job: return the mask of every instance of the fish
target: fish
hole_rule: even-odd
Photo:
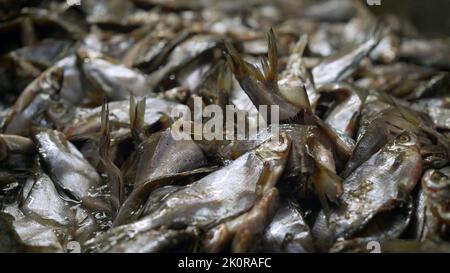
[[[271,223],[266,228],[262,237],[261,247],[260,251],[271,253],[308,253],[315,252],[315,248],[310,228],[306,222],[305,223],[304,215],[300,209],[298,204],[291,198],[282,202],[274,215]]]
[[[221,48],[222,44],[218,37],[211,35],[195,35],[185,40],[174,49],[172,51],[167,58],[166,62],[157,70],[149,74],[149,85],[150,89],[156,92],[166,89],[170,86],[170,81],[174,81],[175,75],[180,69],[198,59],[208,55],[208,53]]]
[[[124,201],[125,197],[125,187],[122,174],[120,170],[111,159],[110,150],[111,139],[110,135],[109,112],[109,108],[106,100],[102,108],[101,129],[101,135],[99,143],[99,150],[100,160],[104,167],[108,182],[109,190],[111,195],[110,200],[113,212],[113,218],[117,215],[121,205]]]
[[[355,5],[352,4],[351,1],[343,0],[345,1],[338,1],[335,0],[327,2],[321,3],[317,3],[308,7],[303,13],[306,18],[310,18],[318,20],[332,22],[347,21],[355,15],[356,11]]]
[[[16,249],[25,252],[31,253],[35,252],[52,253],[60,253],[64,252],[63,246],[62,246],[53,230],[50,228],[40,224],[34,220],[24,217],[18,209],[14,211],[12,209],[8,208],[2,212],[2,224],[6,220],[10,230],[13,229],[14,233],[11,235],[7,233],[10,236],[15,240]],[[6,251],[11,252],[14,250],[12,249]],[[14,216],[10,215],[15,212]]]
[[[337,132],[332,129],[311,111],[311,105],[305,88],[290,89],[291,87],[284,85],[288,90],[280,91],[277,68],[278,60],[276,38],[272,28],[268,34],[268,46],[269,50],[267,58],[263,58],[262,63],[262,70],[245,61],[231,44],[226,44],[229,55],[228,61],[236,78],[241,86],[253,103],[256,108],[261,105],[272,106],[278,106],[279,110],[278,117],[281,123],[294,121],[300,124],[316,124],[333,142],[339,154],[344,158],[350,157],[352,148],[348,144]],[[284,95],[285,92],[298,92],[298,94],[289,96]],[[270,114],[267,114],[266,121],[270,124],[271,118]]]
[[[224,249],[227,244],[231,241],[231,252],[236,253],[250,252],[254,241],[261,235],[275,213],[278,199],[278,191],[275,187],[262,194],[263,194],[251,210],[229,221],[227,221],[210,230],[205,236],[205,241],[203,245],[203,251],[208,252],[218,252]]]
[[[337,242],[330,248],[329,252],[335,253],[350,252],[356,252],[369,253],[377,250],[370,246],[375,243],[382,245],[386,242],[389,242],[400,237],[405,233],[411,222],[413,207],[412,202],[408,201],[406,203],[388,212],[381,213],[371,220],[363,229],[353,236],[354,238]]]
[[[22,171],[30,169],[32,160],[37,151],[33,141],[29,138],[15,135],[0,134],[0,160],[3,168],[7,168],[9,170]]]
[[[140,215],[138,211],[142,206],[151,191],[168,183],[178,176],[184,177],[190,173],[204,172],[208,172],[207,165],[207,159],[201,148],[192,140],[176,140],[173,135],[179,133],[175,130],[168,129],[160,134],[155,134],[141,143],[137,149],[137,153],[131,157],[132,162],[124,172],[124,179],[133,186],[133,190],[121,208],[119,214],[114,223],[116,225],[123,224]],[[178,162],[173,165],[172,162]]]
[[[85,209],[70,201],[61,194],[55,184],[47,174],[42,171],[38,170],[27,181],[23,189],[23,198],[20,202],[20,211],[28,218],[33,219],[43,225],[54,229],[56,234],[61,238],[64,246],[68,244],[72,240],[83,241],[99,231],[101,227],[94,215]]]
[[[98,1],[93,1],[87,0],[82,6],[83,11],[86,12],[86,19],[88,23],[95,24],[112,24],[125,25],[127,18],[131,16],[131,15],[135,9],[135,7],[132,2],[126,1]]]
[[[449,222],[448,211],[448,189],[450,170],[448,167],[438,169],[430,169],[426,171],[422,178],[421,184],[422,183],[424,191],[424,199],[425,205],[423,230],[420,239],[440,242],[442,237],[445,237],[445,231]]]
[[[14,134],[24,136],[28,136],[30,133],[30,127],[35,123],[39,124],[39,117],[41,117],[49,104],[50,96],[56,94],[60,88],[62,71],[59,67],[51,67],[43,73],[31,83],[27,86],[15,103],[11,111],[6,118],[3,124],[3,133],[8,134]]]
[[[61,130],[69,139],[80,138],[95,138],[95,134],[100,131],[101,125],[101,115],[102,107],[100,106],[95,108],[81,108],[73,112],[74,118],[68,123],[63,125]],[[187,106],[174,102],[163,99],[147,97],[145,103],[146,104],[144,118],[144,128],[148,128],[160,122],[163,122],[165,117],[170,117],[173,112],[186,112]],[[131,136],[130,127],[130,100],[122,100],[118,101],[108,102],[109,112],[109,119],[111,126],[111,137],[119,139]]]
[[[404,202],[416,185],[422,174],[422,162],[420,154],[420,144],[416,136],[412,133],[407,131],[400,134],[395,138],[389,142],[354,171],[343,181],[343,192],[340,198],[340,205],[331,210],[328,216],[323,213],[319,216],[313,228],[313,234],[321,243],[321,247],[331,244],[340,238],[347,239],[366,226],[369,221],[375,217],[379,213],[394,209],[399,203]]]
[[[333,55],[326,58],[319,64],[313,68],[312,73],[314,81],[318,88],[325,84],[338,81],[342,81],[354,73],[361,60],[369,55],[373,51],[380,41],[381,34],[379,29],[375,29],[373,36],[369,38],[363,43],[349,49],[345,49]]]
[[[423,148],[422,152],[426,161],[438,161],[441,155],[432,156],[427,160],[428,155],[426,151],[433,145],[437,145],[441,147],[444,157],[447,152],[447,145],[441,134],[434,129],[429,127],[430,122],[430,118],[422,113],[411,110],[399,104],[390,96],[383,94],[377,94],[375,95],[369,94],[366,98],[365,105],[362,110],[361,123],[358,134],[358,140],[354,150],[344,169],[340,174],[345,178],[358,166],[390,140],[398,133],[407,130],[415,133],[418,137]]]
[[[269,50],[267,59],[263,59],[263,71],[258,70],[257,68],[245,61],[231,44],[226,44],[229,55],[228,61],[236,78],[244,91],[245,91],[255,106],[264,105],[278,105],[280,110],[279,117],[281,121],[292,118],[294,118],[301,109],[298,105],[302,105],[303,101],[295,101],[299,104],[296,105],[287,99],[283,96],[279,89],[278,82],[277,61],[278,63],[277,48],[274,31],[270,30],[268,36],[268,46]],[[307,98],[307,96],[295,96],[296,100]],[[303,89],[298,90],[293,90],[293,92],[307,92]],[[271,120],[270,115],[266,119]]]
[[[121,240],[122,234],[117,234],[117,239],[119,242],[115,244],[111,244],[109,241],[105,241],[104,244],[100,245],[95,249],[88,249],[87,252],[114,253],[172,253],[172,252],[176,253],[191,252],[195,249],[195,245],[197,240],[197,233],[195,229],[177,230],[159,229],[161,230],[151,230],[143,233],[131,234],[132,240]]]
[[[26,248],[24,244],[15,230],[8,216],[9,215],[3,215],[3,212],[0,216],[0,229],[3,235],[0,244],[0,253],[20,253],[24,252]]]
[[[286,136],[282,136],[278,142],[273,143],[269,141],[263,144],[259,148],[240,157],[227,166],[206,176],[199,180],[178,189],[164,197],[159,205],[150,210],[146,216],[130,224],[115,227],[102,235],[86,243],[87,249],[94,249],[104,241],[111,243],[117,240],[117,235],[122,241],[132,240],[134,235],[164,227],[171,229],[179,229],[185,227],[205,228],[218,223],[222,219],[226,219],[239,215],[252,208],[256,201],[257,196],[273,187],[277,182],[283,171],[290,148],[290,141]],[[224,190],[228,191],[225,195]]]
[[[167,59],[170,53],[181,43],[190,37],[192,34],[186,31],[182,31],[181,33],[172,34],[172,35],[166,33],[167,29],[162,29],[159,31],[155,30],[158,35],[151,33],[142,39],[131,48],[127,52],[123,58],[123,64],[129,67],[134,67],[145,73],[150,73],[156,70],[160,66],[164,64],[165,59]]]
[[[35,136],[38,148],[38,152],[44,164],[49,171],[50,176],[55,180],[58,186],[68,195],[71,200],[81,203],[88,208],[111,215],[111,205],[109,201],[106,197],[107,192],[100,176],[94,167],[91,166],[75,146],[70,142],[66,138],[61,132],[53,130],[43,130]]]
[[[345,134],[352,139],[355,134],[357,125],[365,97],[363,92],[362,92],[355,87],[346,83],[333,83],[335,84],[324,85],[317,91],[325,97],[336,96],[335,105],[328,110],[325,118],[325,122],[337,131]]]
[[[354,0],[302,1],[263,1],[145,0],[21,1],[3,0],[0,12],[0,230],[0,252],[33,253],[343,253],[406,252],[449,252],[450,96],[448,35],[441,30],[444,24],[433,27],[430,34],[407,16],[417,8],[414,4],[407,11],[386,13],[391,7],[384,5],[379,9]]]
[[[428,41],[424,41],[423,39],[407,39],[401,43],[399,54],[399,58],[411,61],[411,62],[416,63],[427,66],[433,66],[441,68],[448,70],[448,62],[450,57],[450,53],[448,49],[448,41],[441,39],[432,39]]]
[[[99,54],[86,49],[80,48],[77,53],[80,57],[82,64],[82,73],[89,86],[100,91],[110,100],[122,100],[129,99],[130,96],[143,96],[151,94],[152,90],[149,85],[149,80],[146,75],[132,69],[128,68],[121,64],[117,64],[103,57]]]

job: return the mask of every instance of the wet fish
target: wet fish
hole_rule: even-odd
[[[209,231],[205,236],[206,237],[203,250],[207,252],[218,252],[224,249],[227,243],[231,242],[231,251],[235,253],[247,252],[251,251],[255,241],[261,235],[275,213],[278,199],[278,191],[276,188],[272,188],[262,195],[252,209],[248,212],[241,215],[234,219],[221,224]]]
[[[318,239],[322,247],[335,241],[339,238],[349,238],[364,227],[372,219],[379,213],[394,209],[400,202],[404,202],[407,197],[416,185],[422,173],[422,163],[420,153],[420,145],[416,136],[408,131],[400,134],[394,139],[390,141],[380,150],[361,165],[346,178],[343,183],[343,192],[340,198],[340,206],[332,210],[328,217],[324,213],[319,217],[314,226],[313,232]]]
[[[385,243],[400,237],[404,234],[411,221],[412,215],[412,202],[407,202],[390,211],[381,213],[370,220],[366,227],[365,227],[354,235],[355,238],[338,242],[333,245],[329,251],[332,252],[362,252],[369,253],[377,250],[372,247],[374,242],[381,245]]]
[[[81,203],[86,207],[93,210],[97,210],[111,215],[111,208],[108,200],[106,200],[106,191],[105,186],[102,182],[100,176],[97,172],[86,160],[74,145],[67,140],[63,134],[57,131],[49,130],[44,130],[35,136],[39,150],[39,154],[48,170],[50,175],[61,189],[73,200]]]
[[[179,175],[184,176],[191,172],[207,172],[207,169],[200,169],[207,166],[207,160],[201,148],[192,140],[176,140],[172,134],[180,134],[170,128],[161,133],[152,135],[150,138],[141,143],[137,149],[137,153],[133,156],[131,166],[125,171],[125,178],[129,184],[133,185],[133,190],[121,209],[119,213],[118,217],[115,221],[115,225],[119,225],[139,216],[138,210],[140,209],[151,191],[168,183]]]
[[[229,165],[191,184],[180,188],[164,197],[159,205],[150,210],[146,216],[133,223],[113,228],[102,236],[87,243],[87,248],[93,249],[104,240],[110,243],[117,240],[115,234],[120,234],[120,240],[132,240],[134,235],[163,227],[171,229],[178,229],[188,226],[199,228],[204,228],[218,223],[222,220],[237,216],[252,208],[259,193],[266,191],[274,186],[282,173],[290,147],[290,140],[283,135],[279,143],[266,142],[257,149],[242,156]]]
[[[62,73],[61,69],[52,67],[45,71],[26,88],[16,102],[3,124],[3,132],[6,134],[16,134],[26,136],[30,133],[30,127],[35,123],[39,124],[39,119],[42,115],[49,104],[50,96],[55,95],[60,88],[61,73]]]
[[[97,54],[86,50],[79,49],[78,53],[82,61],[83,76],[91,86],[102,91],[109,100],[123,100],[127,99],[131,96],[143,96],[151,94],[152,90],[150,86],[149,81],[146,76],[121,64],[116,64],[103,58]]]
[[[333,84],[325,85],[319,89],[320,94],[326,96],[336,96],[334,107],[328,110],[325,118],[325,122],[338,132],[342,132],[351,138],[354,136],[359,118],[359,117],[364,100],[364,94],[353,86],[345,83],[337,83]]]
[[[425,172],[422,178],[422,183],[424,190],[425,204],[423,231],[421,234],[421,240],[427,240],[439,242],[445,236],[449,221],[448,204],[449,206],[448,192],[450,169],[447,167],[439,170],[431,169]]]
[[[416,29],[403,12],[386,15],[387,6],[374,10],[365,3],[351,0],[301,1],[138,0],[28,1],[3,0],[0,10],[0,231],[0,252],[184,252],[255,253],[356,252],[449,252],[450,101],[450,87],[448,38],[433,31],[433,37]],[[219,125],[220,115],[209,106],[219,107],[227,116],[231,105],[236,110]],[[231,118],[240,123],[229,127]],[[195,109],[200,100],[203,110]]]
[[[31,139],[15,135],[8,135],[2,134],[0,137],[0,161],[2,165],[2,169],[8,169],[8,171],[25,171],[31,168],[32,164],[33,158],[36,152],[36,147]]]
[[[227,44],[227,47],[230,57],[228,61],[233,68],[234,75],[239,82],[242,88],[250,98],[255,106],[264,105],[278,105],[280,110],[279,117],[281,121],[292,118],[294,118],[301,109],[298,105],[304,104],[306,102],[297,100],[300,98],[307,98],[307,96],[293,96],[296,99],[297,105],[285,98],[279,89],[278,82],[278,75],[277,66],[278,60],[275,36],[273,30],[271,30],[268,35],[269,50],[267,59],[263,59],[263,71],[258,70],[258,69],[244,60],[242,58],[231,44]],[[307,92],[303,89],[298,90],[293,90],[293,92]],[[271,120],[270,115],[266,119]]]
[[[363,43],[353,48],[344,50],[324,59],[321,63],[313,68],[312,72],[315,84],[319,87],[324,84],[343,80],[350,76],[356,69],[362,59],[369,55],[378,44],[380,40],[380,33],[375,32],[373,36]]]
[[[195,35],[178,45],[170,54],[167,58],[167,61],[160,68],[149,75],[149,87],[156,92],[162,89],[160,85],[164,86],[164,81],[174,81],[176,72],[178,71],[186,65],[218,48],[220,48],[221,44],[220,40],[216,37],[211,35]]]
[[[312,237],[309,226],[305,222],[304,217],[297,204],[291,200],[287,200],[282,203],[276,213],[272,221],[266,229],[264,233],[261,245],[262,251],[271,252],[305,253],[310,252],[314,252],[315,250]]]
[[[0,229],[3,235],[1,240],[0,243],[0,252],[3,253],[20,253],[25,251],[25,247],[19,236],[12,225],[10,219],[8,219],[7,215],[0,214]]]
[[[74,113],[74,118],[67,125],[66,123],[62,131],[70,138],[87,138],[98,132],[101,126],[101,107],[97,107],[93,109],[79,109],[80,111]],[[111,130],[112,138],[118,138],[130,135],[130,115],[130,109],[129,107],[130,103],[127,99],[123,101],[119,101],[109,102],[109,109],[110,113],[109,118],[112,127]],[[147,97],[144,118],[144,127],[147,128],[155,124],[164,117],[171,116],[172,111],[183,112],[187,107],[187,106],[161,99]]]

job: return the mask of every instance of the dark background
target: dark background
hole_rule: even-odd
[[[392,13],[396,14],[408,19],[424,34],[429,36],[450,35],[450,0],[381,0],[381,6],[373,6],[369,8],[375,13],[381,15]]]

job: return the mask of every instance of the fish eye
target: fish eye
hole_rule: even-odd
[[[50,104],[47,111],[48,111],[48,114],[56,118],[58,118],[63,117],[63,116],[66,112],[64,108],[61,105],[57,104]]]
[[[398,137],[398,141],[401,143],[407,143],[412,140],[411,136],[408,134],[402,133],[404,134],[402,134]]]
[[[442,173],[440,172],[433,172],[430,178],[432,179],[430,180],[437,181],[441,181],[444,177]]]
[[[440,171],[435,170],[431,172],[430,176],[426,179],[425,187],[433,191],[438,190],[440,190],[449,186],[448,177]]]
[[[50,109],[54,112],[63,112],[64,110],[64,109],[61,105],[57,104],[51,104],[49,108]]]

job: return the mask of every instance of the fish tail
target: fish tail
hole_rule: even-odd
[[[339,202],[339,198],[342,194],[343,191],[342,186],[343,179],[320,164],[316,162],[316,169],[314,173],[310,178],[320,202],[324,211],[326,216],[328,216],[330,211],[330,207],[329,202],[336,204]]]
[[[268,60],[267,71],[265,75],[265,79],[268,81],[276,81],[277,79],[278,52],[277,47],[277,43],[274,31],[272,27],[271,27],[268,33]]]
[[[146,99],[145,97],[138,102],[136,102],[136,98],[132,95],[130,98],[130,108],[129,106],[130,115],[129,113],[130,119],[130,126],[131,132],[133,139],[139,143],[140,142],[145,138],[144,122],[146,106]]]
[[[296,43],[291,52],[291,54],[298,54],[301,56],[303,56],[304,51],[307,45],[309,38],[307,34],[303,34],[297,43]]]
[[[105,100],[102,106],[101,119],[101,126],[100,133],[99,148],[101,157],[104,158],[108,156],[109,152],[109,146],[111,141],[110,137],[110,133],[109,112],[109,106],[106,100]]]
[[[219,68],[218,79],[217,77],[218,98],[218,104],[223,110],[228,103],[228,99],[231,93],[232,89],[232,78],[231,69],[228,63]]]
[[[232,68],[233,73],[239,81],[250,75],[254,77],[258,80],[263,81],[266,79],[259,69],[255,68],[255,67],[244,60],[240,55],[234,46],[229,42],[225,40],[225,44],[228,54],[227,58],[227,62]]]
[[[124,196],[124,186],[121,172],[111,159],[109,153],[109,149],[111,141],[110,133],[109,114],[109,106],[106,100],[102,106],[101,123],[101,129],[99,147],[99,152],[101,161],[105,169],[106,174],[108,178],[108,182],[111,193],[111,202],[113,209],[113,217],[115,217],[120,207],[123,202]]]

